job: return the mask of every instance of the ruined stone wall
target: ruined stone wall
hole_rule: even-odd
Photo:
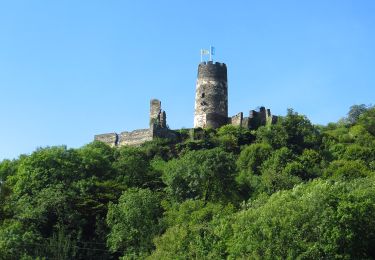
[[[250,122],[249,117],[244,117],[242,121],[241,127],[242,126],[244,128],[249,129],[250,127]]]
[[[260,124],[261,125],[266,125],[267,120],[266,119],[267,117],[266,108],[262,106],[261,108],[260,106],[259,115],[258,113]]]
[[[267,111],[266,115],[267,121],[271,118],[271,110],[269,109],[265,110]]]
[[[275,124],[277,121],[277,117],[272,115],[270,109],[267,109],[263,106],[259,108],[259,111],[253,110],[252,109],[249,113],[249,129],[257,129],[258,127],[270,124]]]
[[[120,146],[138,146],[148,141],[151,141],[156,138],[164,138],[173,139],[177,138],[177,134],[172,130],[167,129],[169,128],[161,128],[157,126],[155,127],[151,127],[148,129],[140,129],[129,132],[126,131],[119,134],[113,133],[97,135],[95,136],[95,140],[103,142],[113,147]]]
[[[161,111],[159,115],[159,125],[161,128],[165,128],[167,127],[166,118],[166,112],[162,110]]]
[[[241,112],[236,115],[231,117],[230,123],[235,126],[242,126],[243,117],[243,113]]]
[[[160,101],[157,99],[151,99],[150,102],[150,124],[154,122],[158,117],[161,110],[161,101]]]
[[[244,118],[242,112],[237,114],[238,115],[233,116],[229,119],[229,123],[233,125],[240,126],[244,128],[251,129],[256,129],[261,126],[271,124],[275,124],[277,121],[277,116],[273,116],[270,109],[266,109],[265,107],[260,107],[258,111],[256,110],[250,110],[249,112],[249,116]]]
[[[95,141],[100,141],[105,143],[111,146],[112,147],[117,146],[118,142],[118,135],[115,133],[109,133],[107,134],[103,134],[95,135],[94,138]]]
[[[223,63],[215,63],[211,62],[203,62],[198,65],[198,74],[196,86],[195,104],[194,125],[195,128],[201,127],[204,128],[209,127],[216,128],[228,123],[228,95],[227,72],[227,66]]]
[[[160,101],[156,99],[152,99],[150,102],[150,127],[159,126],[157,127],[165,128],[167,127],[166,116],[166,112],[161,109],[161,101]]]
[[[166,113],[161,108],[161,102],[155,98],[150,101],[150,127],[147,129],[140,129],[129,132],[125,131],[120,134],[113,133],[96,135],[94,139],[108,144],[113,147],[116,146],[122,146],[126,145],[131,146],[138,146],[142,144],[155,138],[166,138],[173,139],[177,137],[175,132],[167,128],[166,117]]]
[[[147,141],[151,141],[153,138],[153,133],[152,129],[140,129],[130,132],[123,132],[120,134],[119,143],[118,145],[121,146],[127,145],[130,146],[138,146]]]
[[[248,128],[251,129],[255,129],[259,127],[260,125],[260,121],[259,112],[258,112],[254,110],[250,110],[249,114],[248,123]]]
[[[278,120],[278,116],[272,115],[271,120],[271,124],[276,124]]]
[[[177,136],[176,132],[167,128],[163,128],[157,127],[153,129],[152,128],[153,134],[153,138],[159,138],[176,139],[177,137]]]
[[[207,128],[211,128],[215,129],[220,127],[229,123],[229,118],[225,116],[215,113],[210,113],[206,114],[206,123],[205,127]]]

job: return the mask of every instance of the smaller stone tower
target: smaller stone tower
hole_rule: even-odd
[[[216,62],[209,61],[200,63],[198,67],[198,74],[196,86],[195,106],[194,125],[194,129],[199,127],[204,128],[210,127],[213,128],[218,128],[228,123],[228,95],[227,72],[227,68],[225,64]]]
[[[166,128],[167,124],[166,123],[166,113],[161,108],[161,101],[160,101],[157,99],[152,99],[150,102],[150,127],[156,126],[157,127],[162,128]]]

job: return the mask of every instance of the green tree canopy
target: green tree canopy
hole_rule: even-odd
[[[362,114],[366,112],[368,108],[369,107],[364,104],[359,104],[361,105],[355,105],[351,106],[347,116],[347,119],[350,124],[355,124],[358,120]]]
[[[226,205],[198,200],[187,200],[179,205],[175,205],[166,212],[165,220],[169,227],[163,235],[154,239],[156,249],[149,259],[221,259],[226,257],[226,250],[225,239],[231,235],[228,220],[234,212],[234,208],[230,205]]]
[[[235,175],[235,159],[233,155],[224,151],[219,148],[188,152],[178,159],[171,160],[168,163],[163,174],[163,179],[167,186],[166,189],[167,193],[174,199],[178,201],[182,201],[186,199],[202,199],[206,201],[221,201],[230,199],[233,194],[233,190],[235,186],[234,173]]]
[[[233,224],[233,236],[230,240],[228,249],[230,258],[242,258],[269,259],[273,258],[290,259],[334,259],[338,258],[351,259],[369,259],[375,257],[375,220],[372,216],[375,212],[375,200],[374,179],[360,179],[349,183],[333,183],[322,181],[315,181],[306,185],[300,185],[289,191],[275,193],[262,205],[238,213]]]
[[[162,214],[162,209],[160,203],[160,196],[148,189],[131,188],[122,194],[117,204],[111,203],[109,205],[107,217],[107,223],[110,229],[107,242],[110,248],[113,252],[118,251],[123,252],[124,256],[135,257],[146,256],[153,248],[152,240],[154,236],[158,234],[161,230],[159,223],[159,219]]]

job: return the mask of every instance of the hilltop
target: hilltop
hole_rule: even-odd
[[[192,139],[187,129],[176,130],[178,136],[173,139],[156,138],[137,147],[131,146],[112,147],[102,142],[95,141],[78,149],[69,149],[64,146],[40,148],[30,155],[22,155],[16,160],[5,160],[0,163],[0,259],[96,259],[141,258],[156,259],[295,258],[375,258],[375,188],[375,108],[359,105],[351,108],[346,119],[323,126],[313,125],[308,118],[290,109],[273,124],[262,125],[255,129],[227,124],[217,128],[201,128]]]

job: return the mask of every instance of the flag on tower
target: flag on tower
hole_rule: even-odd
[[[215,47],[214,46],[210,46],[210,51],[211,55],[215,55]]]
[[[201,57],[201,63],[203,60],[203,56],[205,55],[209,55],[209,61],[212,61],[212,56],[215,55],[215,48],[216,47],[210,46],[209,50],[205,49],[201,49],[201,53],[200,51]]]
[[[201,55],[209,55],[210,54],[209,50],[203,49],[201,49]]]

